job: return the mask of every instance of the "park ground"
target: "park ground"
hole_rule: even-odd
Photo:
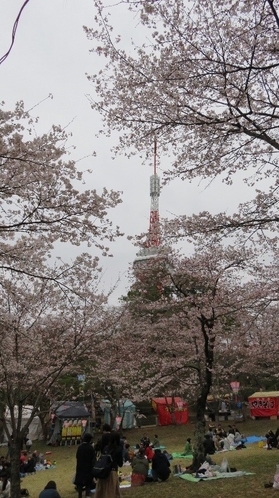
[[[152,498],[180,498],[186,496],[190,498],[214,498],[229,498],[235,496],[239,498],[250,498],[275,495],[276,491],[271,488],[265,488],[263,484],[272,482],[276,467],[279,462],[279,450],[275,449],[268,451],[260,447],[257,443],[248,445],[246,449],[217,454],[213,456],[215,463],[220,464],[225,455],[228,460],[230,467],[255,473],[251,475],[230,479],[224,479],[195,483],[188,482],[172,475],[166,483],[151,483],[139,488],[130,488],[121,490],[123,498],[144,498],[148,496]],[[61,447],[55,447],[51,448],[43,442],[34,442],[32,450],[36,449],[43,453],[49,451],[53,452],[47,458],[56,462],[56,467],[40,471],[35,474],[23,478],[21,486],[28,489],[31,498],[36,498],[49,480],[55,480],[59,491],[62,498],[71,498],[78,497],[72,482],[75,471],[75,457],[77,446]],[[144,432],[148,434],[151,440],[157,433],[161,444],[165,445],[169,453],[182,451],[187,437],[193,437],[194,431],[194,424],[190,423],[183,426],[153,427],[129,430],[124,431],[130,445],[135,445],[140,439]],[[249,420],[238,424],[239,431],[247,435],[264,436],[269,429],[276,430],[279,425],[279,420]],[[191,461],[184,459],[175,459],[171,461],[171,470],[175,464],[188,465]],[[124,475],[129,472],[129,466],[122,469]],[[226,429],[229,422],[223,422],[222,426]],[[5,454],[5,448],[1,449],[0,454]],[[95,435],[94,440],[98,440],[98,435]]]

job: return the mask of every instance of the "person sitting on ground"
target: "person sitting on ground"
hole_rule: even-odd
[[[145,450],[145,447],[143,443],[138,443],[140,444],[136,444],[135,449],[135,454],[137,454],[137,452],[138,452],[140,448],[144,448]]]
[[[155,449],[155,453],[152,459],[152,476],[154,481],[166,481],[169,477],[171,471],[170,470],[170,463],[164,453],[162,453],[160,449]]]
[[[236,432],[240,432],[234,423],[232,426],[232,428],[234,432],[234,435]]]
[[[27,474],[31,473],[35,473],[36,471],[36,462],[34,457],[30,454],[29,454],[26,461],[25,462],[23,466],[23,473]]]
[[[61,498],[61,497],[57,490],[56,482],[54,481],[49,481],[45,487],[41,492],[39,495],[39,498]]]
[[[136,453],[136,451],[129,445],[128,451],[129,457],[129,461],[131,462]]]
[[[207,433],[203,442],[203,444],[205,456],[208,454],[210,455],[214,454],[216,450],[214,441],[213,440]]]
[[[148,444],[145,448],[145,455],[147,458],[149,462],[151,462],[154,455],[154,452],[151,446],[149,445]]]
[[[187,438],[185,446],[184,451],[182,454],[183,456],[192,455],[193,451],[192,445],[191,442],[191,438]]]
[[[144,433],[143,436],[140,441],[145,447],[149,445],[150,444],[150,440],[146,433]]]
[[[267,434],[265,436],[267,440],[267,449],[272,449],[272,447],[276,447],[277,443],[277,441],[274,432],[271,430],[269,430]]]
[[[230,446],[234,446],[233,445],[235,441],[235,437],[233,433],[229,433],[227,436],[227,438],[230,444]]]
[[[124,448],[123,451],[123,462],[131,462],[130,453],[130,444],[126,443]]]
[[[10,482],[10,478],[6,477],[8,476],[3,476],[1,477],[0,478],[0,494],[1,498],[10,498],[10,486],[11,488]]]
[[[131,465],[132,465],[131,486],[138,486],[143,485],[147,478],[149,469],[149,463],[145,455],[145,450],[144,448],[140,448],[137,454],[133,459]]]
[[[20,456],[20,473],[23,474],[25,473],[25,468],[28,458],[27,452],[24,450],[22,450]]]
[[[224,439],[226,438],[222,438],[218,435],[216,435],[214,441],[215,447],[217,452],[218,451],[222,451],[224,448]]]
[[[216,434],[220,436],[221,438],[221,439],[226,437],[227,435],[226,431],[222,428],[221,424],[218,424],[216,431]]]
[[[168,453],[167,450],[163,450],[162,453],[166,456],[168,460],[173,460],[173,458],[172,454]]]
[[[244,443],[246,440],[245,436],[242,434],[241,434],[237,431],[234,436],[234,443],[236,444],[241,443],[245,444]]]
[[[155,434],[154,437],[153,441],[151,446],[154,448],[158,448],[160,447],[160,443],[158,437],[159,436]]]

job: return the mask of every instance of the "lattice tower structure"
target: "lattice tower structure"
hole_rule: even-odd
[[[134,262],[134,268],[138,266],[142,262],[146,261],[147,264],[150,259],[158,256],[158,254],[161,242],[160,233],[159,203],[160,191],[160,179],[157,173],[157,143],[155,138],[154,145],[154,152],[153,173],[150,178],[150,193],[151,201],[150,210],[149,225],[149,229],[145,243],[141,250],[137,253],[136,258]]]
[[[150,178],[150,191],[151,203],[150,210],[149,231],[146,243],[146,247],[158,247],[160,244],[160,231],[159,208],[160,186],[160,179],[157,173],[157,145],[155,139],[154,146],[154,171]]]

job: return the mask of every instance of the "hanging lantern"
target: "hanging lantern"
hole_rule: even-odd
[[[80,422],[82,423],[82,427],[85,428],[87,424],[87,420],[84,419]]]
[[[234,381],[230,383],[230,386],[234,394],[238,394],[240,385],[240,382]]]
[[[66,420],[63,425],[66,429],[67,428],[69,427],[69,422]]]

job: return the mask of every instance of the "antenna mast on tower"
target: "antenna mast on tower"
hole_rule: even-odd
[[[148,237],[146,243],[146,247],[158,247],[160,244],[160,238],[159,215],[159,207],[160,185],[160,180],[157,174],[157,142],[155,136],[154,141],[154,171],[150,178],[150,194],[151,200],[150,213],[149,230]]]
[[[150,259],[158,256],[159,247],[161,243],[160,232],[159,208],[160,186],[160,180],[157,174],[157,141],[155,136],[154,141],[154,148],[153,169],[153,173],[150,178],[150,190],[151,204],[150,208],[149,229],[146,240],[141,250],[137,253],[136,258],[134,262],[134,267],[139,265],[141,261]]]

